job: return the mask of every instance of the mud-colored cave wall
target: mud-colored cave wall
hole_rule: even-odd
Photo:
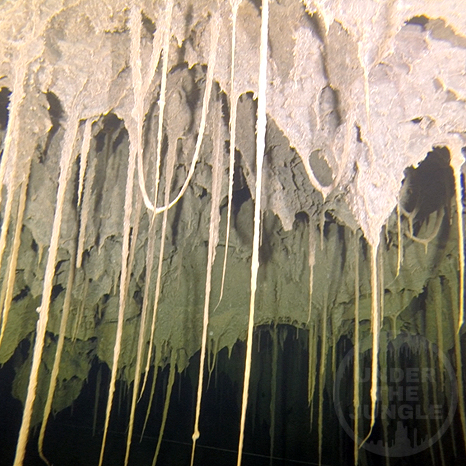
[[[276,321],[306,327],[309,317],[317,323],[326,299],[334,330],[340,335],[350,331],[353,325],[354,291],[354,254],[360,254],[361,271],[360,320],[370,320],[370,271],[363,248],[355,250],[352,230],[328,214],[322,233],[307,215],[297,216],[292,230],[286,231],[278,217],[271,211],[264,213],[263,235],[256,321],[258,325]],[[155,341],[164,342],[179,352],[179,370],[183,369],[200,344],[201,318],[204,295],[210,195],[202,195],[209,187],[209,165],[202,161],[204,177],[194,177],[195,189],[187,191],[177,211],[172,213],[164,267]],[[121,208],[110,209],[103,220],[99,220],[102,231],[114,231],[104,241],[95,237],[96,246],[88,249],[73,286],[71,318],[66,333],[67,339],[87,342],[88,357],[78,363],[87,367],[94,355],[111,365],[118,301],[117,290],[120,267],[118,260],[121,250]],[[455,280],[458,258],[458,241],[454,224],[430,243],[426,254],[424,245],[407,240],[403,250],[403,263],[397,277],[397,259],[396,216],[393,212],[387,232],[391,239],[382,252],[385,290],[384,315],[388,318],[397,318],[430,281],[440,275]],[[41,252],[31,232],[51,224],[53,214],[42,208],[43,198],[31,195],[22,236],[15,290],[8,326],[0,351],[4,362],[10,358],[18,343],[34,331],[47,253]],[[223,299],[211,317],[209,331],[218,348],[231,347],[238,338],[245,339],[247,317],[252,221],[252,199],[248,198],[235,214],[229,249],[230,253]],[[135,361],[135,344],[145,283],[144,269],[147,235],[148,216],[142,212],[139,219],[142,233],[138,239],[129,291],[121,366],[125,368],[124,377],[132,380]],[[58,336],[70,264],[68,251],[60,249],[48,330]],[[118,206],[115,189],[121,182],[114,173],[124,174],[128,140],[123,140],[122,147],[110,155],[101,193]],[[220,291],[224,244],[220,241],[213,273],[212,302],[217,304]],[[312,305],[309,311],[309,254],[314,255]],[[68,200],[69,224],[77,221],[73,206],[75,199],[70,195]],[[224,238],[227,210],[224,204],[219,236]],[[292,177],[304,179],[305,175],[296,165],[291,172]],[[424,225],[418,236],[425,236],[432,228],[432,220],[430,225]],[[42,191],[46,184],[43,177],[36,179]],[[451,329],[447,334],[447,350],[452,344]],[[44,164],[56,165],[58,161],[50,156]],[[31,174],[31,187],[36,183],[34,169]],[[401,317],[395,327],[400,330],[404,323]],[[92,213],[89,218],[98,219],[101,214]],[[437,335],[432,335],[431,341],[437,342]],[[50,340],[50,352],[56,348]]]
[[[34,423],[40,421],[57,343],[70,270],[74,271],[64,357],[60,368],[61,393],[55,397],[54,410],[63,409],[77,396],[94,356],[112,366],[121,299],[120,286],[126,227],[130,227],[130,255],[119,376],[129,381],[134,379],[138,335],[145,292],[149,310],[154,306],[163,212],[154,217],[141,195],[141,178],[150,199],[155,198],[157,138],[164,75],[162,58],[167,57],[168,70],[165,97],[161,170],[157,206],[163,206],[170,153],[176,155],[170,201],[180,192],[188,175],[205,115],[206,128],[192,179],[180,201],[169,210],[154,342],[157,351],[151,364],[164,365],[171,359],[181,371],[200,346],[208,251],[214,151],[218,136],[221,141],[220,225],[212,276],[209,340],[210,349],[231,348],[236,341],[247,337],[256,174],[256,105],[261,17],[257,2],[242,1],[238,8],[234,93],[231,86],[232,13],[229,2],[173,2],[168,51],[162,43],[168,22],[167,2],[80,1],[73,3],[49,0],[31,6],[27,1],[4,2],[0,21],[2,110],[1,141],[2,231],[0,239],[3,315],[0,363],[8,360],[23,339],[33,340],[45,278],[60,179],[67,152],[71,162],[53,274],[49,316]],[[353,2],[349,8],[344,2],[288,1],[270,3],[267,102],[268,116],[262,190],[263,212],[255,323],[284,322],[321,332],[321,317],[325,309],[334,341],[344,334],[353,335],[355,255],[359,255],[361,337],[369,336],[373,301],[368,247],[381,241],[378,267],[382,280],[384,325],[394,336],[409,324],[414,334],[423,328],[430,341],[438,343],[437,312],[441,312],[443,349],[453,347],[459,311],[449,287],[457,290],[461,235],[457,213],[463,206],[454,195],[464,174],[466,21],[454,2]],[[430,193],[408,178],[402,190],[406,169],[421,162],[434,147],[447,148],[449,157],[437,182],[446,186],[433,210],[421,202]],[[229,116],[238,98],[232,223],[225,286],[219,307],[228,207]],[[425,289],[449,288],[442,306],[428,299],[426,322],[418,323],[413,302]],[[220,30],[213,70],[213,91],[208,111],[202,108],[212,53],[212,27]],[[18,368],[14,394],[25,399],[32,354]],[[143,159],[143,175],[134,166],[133,191],[128,195],[130,165]],[[147,262],[150,235],[157,235],[152,263]],[[136,9],[142,23],[137,35],[131,14]],[[426,247],[415,239],[429,237],[432,231],[437,233]],[[25,207],[21,208],[21,190],[26,190]],[[220,129],[214,112],[223,112]],[[373,345],[367,337],[361,352]],[[127,220],[127,198],[132,209]],[[428,210],[422,218],[415,209]],[[359,229],[364,239],[354,240]],[[144,333],[145,349],[150,335]]]

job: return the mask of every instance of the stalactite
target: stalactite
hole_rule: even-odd
[[[359,392],[360,376],[360,361],[359,328],[359,263],[359,251],[360,233],[358,229],[354,235],[355,280],[354,287],[354,292],[355,296],[354,301],[354,358],[353,381],[353,397],[354,437],[354,456],[355,466],[358,466],[359,458],[359,418],[360,396]]]
[[[2,229],[0,235],[0,269],[3,261],[3,255],[6,247],[8,231],[10,225],[11,213],[13,206],[13,193],[9,192],[5,208],[5,213],[2,224]],[[6,282],[4,282],[2,288],[2,294],[1,298],[2,306],[4,299],[4,294],[3,289],[6,293]],[[2,315],[7,308],[5,306],[2,310]],[[2,316],[2,321],[5,319]],[[0,337],[0,344],[1,342],[1,335]],[[3,336],[3,330],[2,333]]]
[[[59,331],[59,336],[53,365],[51,374],[48,392],[47,396],[39,435],[38,446],[39,455],[44,462],[49,466],[51,466],[51,464],[46,458],[43,452],[43,444],[48,420],[51,412],[53,399],[58,379],[60,364],[64,346],[66,330],[68,321],[69,314],[76,267],[76,252],[71,257],[65,296],[62,313]]]
[[[156,354],[157,349],[154,347],[154,361],[153,368],[154,366],[154,371],[149,400],[143,427],[140,437],[140,442],[142,442],[151,410],[155,391],[158,373],[159,364],[161,360],[161,352],[159,349],[159,357],[157,360],[157,352]]]
[[[126,302],[126,283],[129,278],[128,262],[130,243],[131,225],[131,221],[133,201],[133,193],[134,177],[137,153],[137,147],[130,137],[130,143],[125,194],[123,233],[121,264],[121,269],[118,316],[111,372],[103,436],[99,461],[99,466],[102,466],[111,411],[113,402],[118,365],[120,355]]]
[[[384,257],[387,251],[384,246],[380,251],[378,255],[378,275],[379,283],[378,287],[379,291],[379,323],[380,323],[379,327],[382,328],[384,319],[385,307],[385,296],[384,289],[385,291],[384,274]]]
[[[147,284],[144,289],[141,314],[137,349],[135,373],[133,397],[130,418],[130,427],[135,421],[131,422],[131,418],[134,418],[136,403],[140,401],[143,392],[143,388],[139,389],[144,354],[144,344],[146,340],[149,302],[149,293],[152,274],[152,270],[155,251],[156,231],[154,222],[151,222],[149,229],[148,242],[146,258],[146,268],[145,283]],[[146,366],[146,374],[143,382],[143,386],[146,382],[146,379],[148,375],[148,371]],[[150,362],[149,349],[148,352],[148,364],[150,367]],[[161,254],[162,259],[163,261],[163,254]]]
[[[15,227],[15,232],[12,247],[12,249],[9,260],[7,278],[4,282],[2,287],[2,295],[0,302],[1,308],[0,320],[1,324],[0,335],[0,346],[1,346],[5,333],[5,329],[8,321],[9,313],[13,297],[14,283],[16,276],[17,263],[21,241],[21,236],[22,226],[26,202],[28,182],[27,177],[21,185],[16,224]],[[5,294],[3,290],[6,285]]]
[[[146,362],[144,380],[140,392],[139,398],[141,398],[145,388],[150,367],[151,362],[152,350],[154,346],[155,328],[157,314],[161,288],[161,282],[166,235],[168,213],[167,209],[163,214],[161,231],[160,236],[160,245],[158,266],[156,282],[156,286],[152,314],[152,318],[150,332],[150,336],[148,352]],[[170,194],[170,187],[172,182],[174,166],[176,159],[176,142],[169,142],[168,159],[167,165],[165,193],[165,198],[166,204],[169,200]]]
[[[213,74],[215,66],[218,39],[219,33],[217,25],[219,20],[215,15],[211,20],[211,37],[209,59],[203,102],[200,126],[196,144],[195,151],[189,171],[185,181],[180,191],[173,201],[169,203],[169,188],[166,187],[165,200],[165,206],[154,209],[154,215],[164,212],[162,223],[161,242],[161,247],[156,285],[156,290],[150,335],[149,350],[146,367],[146,373],[141,391],[143,391],[146,383],[149,370],[151,351],[153,344],[153,340],[155,329],[155,322],[161,286],[161,274],[163,258],[163,247],[165,239],[165,234],[168,210],[176,204],[185,192],[194,172],[195,166],[197,162],[202,144],[206,123],[207,116],[211,95],[213,80]],[[175,163],[176,151],[176,141],[181,135],[174,135],[170,132],[168,133],[169,145],[169,152],[171,146],[172,152],[168,156],[168,165]],[[166,185],[170,186],[172,176],[166,174]]]
[[[168,209],[163,211],[161,231],[160,232],[160,241],[159,258],[157,272],[155,293],[152,313],[152,317],[150,331],[149,345],[145,368],[145,374],[139,397],[140,398],[145,388],[150,368],[152,351],[154,344],[155,330],[158,307],[161,290],[161,283],[165,246],[168,215]],[[167,162],[165,177],[164,205],[168,205],[170,198],[170,192],[173,179],[176,160],[177,141],[181,134],[170,132],[168,134],[168,143]],[[151,228],[153,224],[151,221]]]
[[[381,410],[383,413],[384,407],[389,408],[389,399],[388,368],[388,357],[389,355],[388,340],[385,339],[384,342],[385,346],[380,352],[380,365],[381,367],[380,372],[381,388],[380,386],[381,398]],[[385,456],[385,460],[386,466],[390,466],[390,459],[388,437],[388,416],[382,416],[382,427],[384,442]]]
[[[308,254],[309,276],[309,302],[308,319],[308,323],[310,322],[312,310],[313,286],[314,271],[315,259],[315,251],[316,245],[315,230],[312,224],[309,220],[309,227],[308,250]]]
[[[211,28],[210,47],[206,77],[205,89],[203,99],[201,118],[196,144],[195,150],[188,173],[182,187],[177,195],[170,203],[163,206],[155,208],[154,213],[158,214],[173,207],[181,198],[185,193],[194,173],[196,165],[198,161],[203,140],[206,124],[208,111],[211,95],[216,60],[218,39],[219,37],[219,23],[220,25],[219,11],[213,15],[211,21]]]
[[[331,368],[331,372],[332,374],[336,374],[337,366],[336,368],[337,356],[337,348],[338,336],[336,328],[336,323],[332,320],[331,332],[332,338],[332,351]],[[333,389],[331,392],[332,400],[333,402]]]
[[[45,335],[49,314],[54,274],[63,214],[63,209],[66,191],[71,172],[74,144],[77,134],[79,121],[76,107],[74,107],[70,114],[68,127],[65,133],[60,164],[60,171],[55,212],[54,217],[46,267],[45,271],[41,305],[37,309],[39,316],[37,322],[32,364],[21,426],[15,455],[14,466],[21,466],[24,459],[34,403],[36,395],[40,364],[42,357]]]
[[[323,465],[322,464],[323,431],[323,398],[326,375],[328,344],[327,326],[328,310],[328,289],[324,293],[324,299],[321,322],[321,355],[319,373],[318,409],[318,460],[319,466]]]
[[[465,247],[464,222],[463,191],[461,179],[462,177],[462,168],[465,163],[464,157],[462,156],[460,148],[456,147],[452,155],[450,164],[452,168],[455,182],[455,196],[457,217],[458,239],[459,267],[459,310],[457,332],[459,333],[464,322],[465,304],[464,298],[465,294]],[[465,433],[465,441],[466,439],[466,431]]]
[[[216,340],[210,340],[211,344],[210,343],[210,347],[208,350],[208,380],[207,387],[209,387],[211,378],[213,372],[216,367],[216,363],[218,355],[219,349],[219,338],[214,339]]]
[[[78,191],[78,203],[77,201],[78,208],[81,204],[82,194],[83,194],[84,182],[87,166],[90,146],[92,127],[94,120],[92,119],[87,119],[85,124],[82,142],[81,151],[81,156],[79,172]]]
[[[153,211],[157,201],[158,185],[159,178],[156,173],[156,184],[154,196],[154,205],[150,200],[146,189],[145,180],[145,173],[143,165],[143,124],[145,112],[144,101],[155,73],[159,59],[162,46],[163,60],[163,66],[160,97],[159,100],[159,113],[158,136],[156,159],[156,172],[158,173],[160,167],[162,131],[165,102],[166,87],[168,71],[168,55],[173,3],[173,0],[168,0],[165,13],[162,17],[162,24],[158,29],[163,31],[163,45],[158,42],[158,34],[153,38],[151,60],[149,70],[149,75],[143,80],[142,71],[141,49],[140,45],[142,24],[141,17],[141,9],[134,4],[130,14],[131,58],[132,81],[134,92],[134,100],[135,104],[132,115],[135,120],[137,131],[137,163],[139,187],[145,204],[148,209]]]
[[[81,150],[81,161],[79,169],[78,194],[78,201],[77,205],[79,209],[80,220],[78,237],[77,258],[76,267],[81,269],[82,263],[88,222],[91,211],[91,204],[93,197],[92,188],[96,174],[97,157],[93,157],[89,163],[88,161],[92,131],[92,127],[96,120],[92,118],[88,118],[85,124]],[[110,148],[110,134],[106,134],[106,146]]]
[[[130,410],[130,416],[128,428],[127,440],[125,458],[125,466],[127,466],[128,462],[133,430],[136,401],[138,393],[140,366],[140,360],[137,359],[135,370],[135,375],[131,400]],[[130,271],[133,265],[140,223],[137,220],[133,229],[131,245],[128,262],[128,267]],[[139,220],[142,207],[142,196],[137,196],[135,218]],[[142,338],[144,335],[143,319],[141,317],[140,325],[142,332]],[[137,348],[138,346],[138,355],[141,354],[139,350],[143,343],[138,339]],[[128,279],[126,286],[125,295],[128,295],[129,281]],[[141,331],[139,336],[141,339]]]
[[[156,449],[151,466],[155,466],[157,461],[165,428],[168,412],[172,390],[175,378],[176,370],[176,351],[172,350],[171,353],[171,358],[170,362],[169,375],[166,392],[163,412],[162,416],[162,420],[157,443]]]
[[[145,283],[147,284],[144,289],[137,349],[136,362],[130,411],[125,458],[125,464],[127,464],[129,457],[129,453],[134,426],[136,406],[142,395],[143,388],[139,394],[139,387],[140,381],[145,339],[147,328],[149,293],[151,280],[155,246],[156,235],[154,222],[152,220],[149,227],[148,244],[146,259],[146,270]],[[174,160],[175,154],[168,158],[172,163],[169,162],[168,174],[169,180],[166,195],[167,200],[169,196]],[[157,160],[156,187],[155,191],[158,192],[160,154],[157,152]],[[160,111],[159,116],[159,123],[163,120],[162,115],[161,105],[159,104]],[[160,260],[163,261],[163,244],[161,248]],[[165,97],[165,89],[163,84],[161,94]],[[140,198],[138,198],[138,212],[141,207]],[[150,363],[150,356],[148,351],[148,366]],[[150,370],[146,367],[146,378]],[[144,384],[147,381],[145,377]],[[159,138],[163,137],[159,134]],[[138,214],[135,218],[139,218]]]
[[[245,421],[247,408],[252,352],[252,348],[257,280],[259,265],[259,251],[261,211],[262,179],[262,169],[265,150],[265,140],[267,119],[266,118],[267,70],[268,32],[269,0],[262,0],[261,23],[260,58],[257,121],[256,156],[256,170],[253,245],[252,249],[251,268],[250,305],[246,349],[246,356],[243,386],[243,392],[241,404],[241,414],[240,429],[238,451],[237,466],[241,466],[244,436]]]
[[[207,263],[204,301],[203,326],[201,341],[201,347],[196,408],[191,459],[191,466],[194,464],[194,459],[196,442],[200,435],[199,428],[199,421],[202,397],[205,366],[205,359],[207,344],[209,317],[212,272],[218,240],[220,217],[221,174],[223,166],[222,160],[223,156],[222,117],[221,102],[217,101],[214,108],[213,117],[214,133],[213,131],[214,145],[212,167],[212,192],[210,218]]]
[[[6,202],[2,222],[0,234],[0,269],[3,262],[3,258],[7,243],[7,237],[10,224],[13,205],[13,201],[15,192],[12,190],[13,184],[9,183]],[[16,160],[14,156],[12,164],[13,166],[12,171],[15,172]],[[7,156],[2,154],[2,161]],[[6,150],[5,147],[4,154],[5,154]],[[3,191],[0,189],[0,193]]]
[[[214,311],[218,308],[223,297],[224,286],[225,282],[231,223],[231,218],[233,197],[234,171],[236,143],[237,108],[239,95],[235,88],[235,59],[236,37],[236,28],[238,8],[243,0],[230,0],[230,3],[232,11],[231,62],[230,85],[230,112],[229,125],[230,137],[229,160],[228,204],[227,209],[227,221],[225,243],[225,248],[222,272],[222,276],[220,293],[218,303]]]
[[[80,225],[78,237],[77,260],[76,268],[81,268],[88,221],[92,197],[92,185],[94,181],[96,170],[97,159],[93,158],[89,165],[87,172],[87,177],[84,187],[80,189],[80,194],[82,189],[84,190],[82,197],[82,204],[80,212]],[[81,203],[81,196],[78,202]]]
[[[141,9],[134,1],[129,13],[129,27],[131,43],[130,50],[130,66],[131,70],[134,105],[132,112],[132,116],[136,127],[135,134],[129,136],[135,146],[139,187],[145,204],[147,208],[153,210],[155,206],[150,202],[145,185],[145,175],[143,165],[143,126],[145,114],[144,109],[144,99],[142,69],[141,48],[141,36],[142,24]]]
[[[160,95],[158,103],[159,110],[158,121],[155,173],[154,200],[153,206],[156,206],[157,202],[160,178],[160,168],[162,156],[163,125],[164,119],[164,113],[166,101],[166,92],[168,73],[168,68],[169,48],[171,33],[171,25],[173,10],[173,0],[168,0],[164,17],[163,27],[162,28],[164,32],[162,51],[163,56],[162,61],[162,73]],[[158,64],[159,51],[154,48],[153,59],[151,62],[151,68],[154,73],[157,66],[155,62],[155,57],[156,55]],[[155,219],[155,211],[154,213],[153,219]]]
[[[142,86],[142,91],[144,96],[147,95],[153,82],[157,70],[161,55],[163,56],[162,61],[166,59],[168,65],[168,48],[171,36],[171,24],[172,18],[173,0],[166,0],[165,7],[161,19],[161,23],[158,24],[153,34],[150,62],[147,68],[147,72],[146,79],[143,79]],[[164,63],[162,66],[162,80],[166,70]],[[161,113],[160,99],[159,101],[159,115],[163,114],[163,110]],[[161,94],[159,98],[163,98]]]
[[[134,214],[135,221],[131,231],[130,242],[130,247],[128,259],[128,271],[132,271],[136,252],[138,233],[139,235],[139,228],[141,224],[137,219],[139,219],[141,215],[142,205],[142,198],[138,192],[136,195]],[[126,290],[123,291],[127,297],[129,288],[130,280],[130,276],[126,282]]]
[[[370,391],[371,403],[371,417],[369,431],[367,435],[362,442],[360,446],[361,446],[367,441],[371,434],[375,423],[377,398],[378,357],[379,351],[380,323],[380,314],[378,290],[378,272],[377,268],[378,262],[377,256],[378,256],[379,243],[375,244],[370,244],[371,258],[371,320],[372,342],[372,354],[371,377],[371,387]]]
[[[9,119],[5,137],[3,143],[3,152],[0,161],[0,186],[4,185],[6,170],[8,165],[15,171],[17,156],[17,139],[19,132],[19,114],[21,106],[25,98],[25,84],[27,73],[28,62],[25,56],[25,49],[23,46],[18,53],[18,60],[13,68],[14,72],[13,90],[10,101],[9,108]],[[9,189],[12,185],[12,179],[15,178],[10,176],[7,185]],[[1,258],[3,251],[0,247],[0,266],[1,264]],[[2,190],[0,190],[0,204],[2,201]],[[9,190],[7,195],[11,197],[13,193]],[[2,226],[2,233],[5,226],[4,223]],[[4,247],[1,242],[0,245]]]
[[[2,187],[6,184],[7,190],[7,196],[0,233],[0,270],[3,262],[3,257],[7,242],[7,236],[11,219],[11,216],[15,191],[17,164],[19,127],[20,119],[19,115],[22,104],[25,98],[25,83],[27,74],[28,62],[25,53],[26,46],[23,46],[18,53],[18,60],[14,68],[14,83],[9,108],[9,120],[3,144],[3,150],[0,160],[0,205],[2,201],[3,190]],[[11,170],[6,183],[4,184],[7,166]],[[29,172],[25,174],[27,178],[29,177]]]
[[[399,275],[403,259],[403,238],[401,230],[401,220],[400,205],[398,200],[396,208],[397,226],[397,237],[398,241],[397,260],[397,265],[395,278],[397,278]]]

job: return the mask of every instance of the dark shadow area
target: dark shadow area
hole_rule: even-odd
[[[257,327],[254,338],[251,377],[242,466],[318,465],[319,369],[315,376],[315,394],[312,405],[312,431],[308,398],[308,331],[287,325]],[[194,465],[199,466],[236,465],[246,344],[238,341],[229,354],[227,348],[222,349],[211,372],[206,368],[200,422],[201,435],[197,443]],[[50,418],[45,438],[44,453],[54,466],[81,466],[98,465],[110,376],[109,368],[95,360],[81,394],[70,407]],[[157,465],[183,466],[190,465],[199,362],[199,351],[185,370],[175,376],[166,426]],[[340,404],[335,406],[334,379],[332,372],[332,351],[329,347],[323,393],[322,465],[353,465],[353,441],[343,428],[336,411],[342,408],[344,418],[351,422],[353,387],[351,380],[341,385]],[[151,466],[158,439],[170,369],[169,365],[157,371],[151,412],[142,438],[142,431],[154,381],[154,372],[151,368],[144,394],[137,407],[133,440],[129,465]],[[442,441],[416,455],[390,459],[387,463],[384,457],[360,449],[361,464],[369,466],[383,464],[394,466],[413,464],[433,465],[431,453],[440,462],[440,445],[448,465],[464,458],[460,417],[455,412],[451,428],[445,432]],[[9,394],[14,375],[13,362],[7,362],[0,371],[0,466],[12,465],[21,418],[21,404]],[[132,390],[125,382],[117,381],[116,389],[104,460],[105,465],[123,465]],[[388,347],[388,369],[415,366],[423,363],[421,340],[403,335]],[[351,339],[344,337],[337,344],[335,359],[336,368],[345,363],[351,379],[352,363],[347,363],[352,347]],[[38,427],[34,429],[24,466],[43,466],[37,452]],[[383,436],[383,425],[377,421],[370,441]],[[365,352],[361,360],[361,368],[370,367],[370,352]],[[414,419],[405,424],[414,431],[419,426]],[[367,411],[360,430],[364,431],[368,428]],[[363,384],[361,395],[368,399],[367,384]],[[321,341],[319,337],[317,348],[317,361],[321,354]],[[27,352],[26,343],[16,352]]]

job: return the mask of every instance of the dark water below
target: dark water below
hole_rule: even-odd
[[[308,374],[307,342],[305,336],[292,327],[282,326],[281,342],[276,349],[275,422],[273,458],[271,458],[270,414],[273,380],[272,362],[273,358],[272,333],[267,329],[255,337],[251,385],[242,466],[290,466],[318,464],[318,403],[314,400],[313,409],[314,422],[310,433],[310,413],[307,390]],[[230,357],[225,349],[219,353],[216,367],[207,388],[207,378],[202,403],[200,425],[201,436],[196,444],[195,466],[236,466],[240,417],[240,401],[244,367],[245,343],[238,343],[233,349]],[[44,447],[45,455],[54,466],[92,466],[98,464],[103,429],[110,372],[107,366],[96,361],[78,399],[69,407],[49,420]],[[176,374],[165,431],[157,464],[159,466],[190,466],[199,361],[197,353],[183,374]],[[140,443],[140,436],[148,404],[153,372],[149,376],[147,389],[137,408],[130,460],[130,466],[151,466],[155,451],[161,422],[169,371],[168,367],[158,372],[152,409],[144,436]],[[12,466],[22,412],[21,403],[10,396],[14,370],[8,362],[0,371],[0,466]],[[322,465],[353,466],[353,442],[340,426],[328,391],[324,389]],[[117,382],[104,460],[106,466],[124,465],[126,435],[132,388],[128,389],[128,384]],[[387,459],[361,450],[361,464],[367,466],[379,465],[400,466],[417,464],[430,465],[441,465],[439,448],[437,444],[433,451],[434,460],[428,450],[412,457]],[[451,430],[444,435],[444,453],[447,465],[466,464],[462,442],[461,424],[457,412]],[[24,466],[44,466],[37,453],[38,427],[31,437]],[[101,384],[94,436],[93,431],[96,384],[100,377]],[[457,440],[455,460],[451,440],[454,435]],[[351,388],[348,384],[349,395],[351,399]]]

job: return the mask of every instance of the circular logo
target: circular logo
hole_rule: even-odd
[[[450,426],[457,406],[458,397],[456,379],[454,369],[444,353],[422,336],[412,336],[404,334],[391,341],[385,354],[379,351],[379,367],[377,381],[377,400],[375,424],[370,436],[361,447],[375,454],[392,457],[405,457],[421,452],[437,442]],[[340,424],[349,436],[360,445],[369,431],[371,419],[371,402],[370,398],[371,378],[371,357],[360,356],[358,377],[354,378],[354,347],[345,356],[338,367],[334,384],[334,405]],[[355,416],[353,404],[354,386],[357,380],[359,390],[359,406],[357,412],[359,428],[357,434],[354,430]],[[381,341],[388,341],[388,335],[381,332]],[[361,341],[361,347],[369,348],[371,344]]]

